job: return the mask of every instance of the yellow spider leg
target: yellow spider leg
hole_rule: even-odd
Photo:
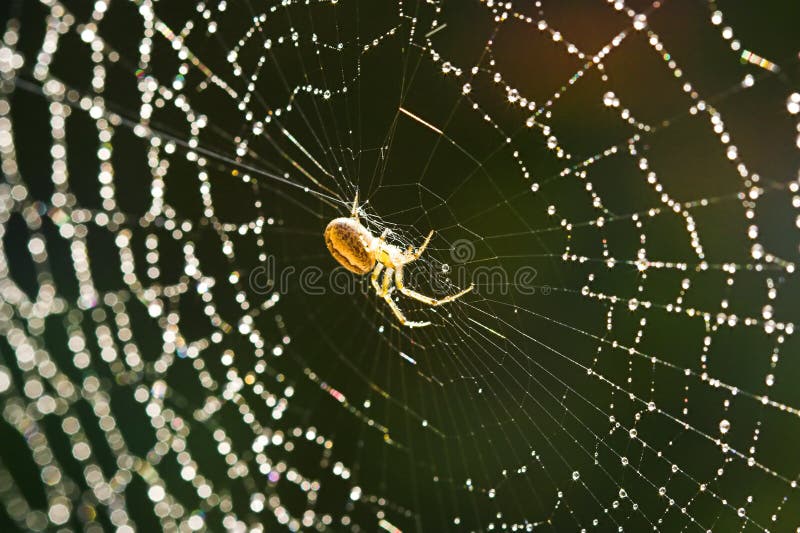
[[[408,250],[405,254],[404,260],[404,264],[414,261],[420,257],[427,247],[433,235],[433,230],[431,230],[422,244],[415,252]]]
[[[399,322],[406,327],[423,327],[431,324],[428,322],[421,322],[409,321],[397,304],[392,298],[392,293],[395,288],[391,286],[392,276],[394,272],[392,268],[387,268],[384,275],[378,295],[384,299],[388,304]],[[373,282],[377,289],[377,276],[376,272],[380,274],[380,270],[377,266],[373,273]]]
[[[351,217],[356,219],[357,221],[358,219],[358,192],[356,192],[355,197],[353,202],[353,206],[351,212]]]
[[[382,288],[379,294],[382,298],[389,294],[392,290],[391,284],[394,271],[392,268],[386,268],[386,270],[382,282]]]
[[[427,321],[423,322],[413,321],[409,321],[391,296],[394,288],[391,288],[383,297],[388,304],[399,322],[404,326],[412,328],[417,327],[424,327],[430,325],[431,323]]]
[[[455,294],[449,295],[439,299],[430,297],[410,289],[404,286],[402,268],[398,268],[395,272],[395,285],[402,294],[431,306],[436,306],[453,301],[461,297],[474,289],[474,284],[472,284],[467,288]],[[387,275],[390,273],[387,269]]]
[[[373,287],[377,294],[381,295],[381,288],[377,280],[384,267],[382,263],[378,262],[372,272],[371,279],[371,283]]]

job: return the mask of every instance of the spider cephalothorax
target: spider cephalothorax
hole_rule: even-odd
[[[428,326],[431,322],[420,322],[408,321],[404,314],[392,298],[392,294],[395,288],[405,295],[431,306],[437,306],[459,298],[473,289],[473,285],[455,294],[439,299],[427,296],[405,287],[403,280],[403,266],[419,258],[426,248],[433,234],[433,230],[428,234],[424,242],[416,251],[411,247],[404,251],[398,247],[385,242],[386,230],[380,237],[376,237],[360,223],[358,215],[358,196],[356,195],[350,217],[342,217],[332,220],[327,226],[324,234],[327,247],[331,254],[344,268],[358,275],[364,275],[372,271],[371,282],[374,289],[388,304],[401,324],[410,327]],[[377,282],[383,271],[382,283]]]

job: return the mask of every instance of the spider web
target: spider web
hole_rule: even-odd
[[[0,392],[3,402],[0,443],[0,522],[6,530],[388,530],[788,531],[800,527],[797,308],[799,94],[797,88],[796,9],[777,1],[759,10],[732,2],[349,1],[189,1],[8,2],[0,59],[0,221]],[[431,320],[429,328],[404,329],[364,279],[338,275],[321,237],[328,220],[347,214],[357,193],[364,226],[401,248],[418,245],[435,229],[430,247],[406,272],[407,284],[425,294],[452,294],[474,281],[474,292],[441,308],[395,298],[410,320]]]

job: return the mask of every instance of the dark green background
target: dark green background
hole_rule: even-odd
[[[769,273],[740,270],[731,289],[719,264],[751,265],[740,179],[704,113],[693,117],[681,85],[686,80],[720,112],[741,156],[765,188],[754,218],[767,251],[790,262],[797,259],[798,239],[788,182],[798,179],[797,120],[786,112],[786,98],[798,85],[798,3],[787,1],[718,3],[742,45],[782,66],[779,75],[742,63],[711,23],[707,2],[673,0],[651,13],[648,20],[686,76],[678,82],[641,32],[632,31],[628,19],[601,0],[543,1],[543,18],[579,49],[593,54],[624,29],[631,33],[604,61],[607,82],[592,68],[540,118],[577,162],[618,144],[621,153],[588,167],[588,178],[612,218],[600,231],[584,180],[559,174],[568,164],[546,148],[544,136],[524,126],[530,113],[506,101],[506,82],[541,107],[584,63],[532,26],[511,20],[497,25],[485,4],[470,1],[402,2],[367,1],[278,8],[265,27],[267,37],[299,32],[300,44],[272,48],[261,72],[251,106],[258,115],[288,102],[287,86],[339,87],[347,80],[347,97],[297,97],[294,111],[278,120],[335,178],[326,177],[272,125],[249,143],[250,153],[236,162],[234,137],[250,133],[233,101],[219,89],[196,90],[204,77],[190,68],[184,93],[209,122],[199,139],[207,151],[216,214],[225,222],[246,222],[260,215],[274,219],[259,248],[252,237],[231,236],[237,247],[233,265],[220,253],[220,240],[203,217],[196,169],[176,152],[167,175],[167,201],[196,227],[190,235],[205,274],[216,277],[215,302],[224,319],[235,325],[242,314],[227,276],[234,269],[245,275],[261,264],[260,251],[274,258],[278,268],[334,267],[321,234],[329,219],[346,214],[357,187],[372,231],[391,225],[397,245],[418,244],[430,228],[436,231],[417,287],[431,293],[425,268],[453,262],[448,248],[460,238],[475,244],[475,259],[458,269],[534,267],[538,292],[531,296],[480,284],[464,301],[433,311],[401,298],[410,318],[434,321],[426,330],[403,330],[373,293],[308,295],[294,282],[276,307],[255,318],[269,346],[288,334],[292,340],[280,358],[267,357],[271,376],[281,373],[296,391],[278,428],[312,427],[335,442],[332,458],[353,469],[350,484],[331,476],[318,447],[300,444],[284,459],[323,484],[315,512],[350,516],[363,532],[377,530],[376,511],[405,531],[486,530],[490,524],[540,522],[539,529],[759,531],[736,515],[737,508],[771,531],[789,531],[800,523],[797,489],[719,449],[718,423],[725,417],[733,426],[724,440],[744,454],[755,444],[757,461],[789,479],[798,479],[800,430],[797,417],[700,380],[704,321],[664,309],[678,297],[683,278],[692,280],[683,305],[717,314],[724,298],[738,317],[760,317],[769,277],[777,285],[776,320],[797,322],[797,278],[773,266]],[[271,513],[253,514],[247,509],[250,492],[276,490],[296,517],[304,511],[304,497],[288,482],[269,488],[248,453],[253,436],[230,404],[206,427],[193,422],[189,446],[217,491],[231,493],[239,519],[277,529]],[[776,335],[741,325],[713,332],[708,374],[741,390],[797,407],[800,370],[796,339],[785,341],[777,370],[768,370]],[[47,203],[51,193],[47,104],[25,68],[11,102],[20,169],[33,197]],[[213,71],[243,93],[224,58],[255,15],[276,2],[230,2],[214,36],[206,35],[192,2],[161,1],[155,11],[175,31],[191,18],[198,24],[185,43]],[[133,5],[116,0],[98,31],[122,58],[108,69],[106,106],[135,122],[139,106],[135,72],[143,24]],[[658,128],[635,144],[671,196],[681,202],[712,198],[712,205],[691,209],[711,269],[701,273],[681,216],[667,213],[647,218],[639,231],[628,215],[663,206],[625,146],[635,132],[601,101],[612,90],[636,118]],[[121,125],[112,140],[118,206],[135,221],[149,206],[149,175],[143,142]],[[80,206],[99,209],[96,131],[86,113],[75,109],[66,126],[71,188]],[[108,367],[91,367],[111,392],[114,412],[132,451],[143,457],[156,440],[142,407],[131,400],[135,384],[118,384]],[[20,436],[0,421],[0,453],[33,507],[46,506],[36,471]],[[51,72],[77,91],[90,92],[91,64],[85,44],[73,32],[62,36]],[[89,240],[94,279],[100,290],[125,290],[112,233],[91,225]],[[168,404],[188,419],[206,398],[189,359],[170,368]],[[4,237],[14,280],[32,294],[36,288],[23,220],[13,214]],[[44,33],[45,8],[27,0],[2,8],[21,21],[20,50],[31,68]],[[163,231],[131,226],[138,267],[144,264],[144,235],[161,231],[161,283],[173,283],[183,271],[181,247]],[[215,379],[225,382],[220,353],[233,348],[242,376],[256,361],[246,338],[234,332],[201,355]],[[45,229],[55,277],[63,296],[74,303],[78,291],[67,248],[50,223]],[[251,477],[231,481],[210,436],[217,425],[225,427],[239,456],[251,462]],[[182,333],[191,340],[213,331],[192,289],[178,300]],[[135,340],[149,363],[160,355],[160,329],[133,300]],[[165,39],[157,34],[149,74],[168,84],[181,63]],[[139,479],[126,488],[129,509],[143,532],[159,527]],[[593,272],[593,291],[653,302],[653,308],[629,311],[624,301],[613,306],[613,330],[605,330],[609,304],[580,294]],[[158,470],[188,510],[199,503],[169,454]],[[188,139],[187,122],[177,111],[156,111],[152,128],[178,139]],[[69,369],[62,316],[47,321],[46,347]],[[337,196],[336,207],[301,188],[317,189],[280,156],[276,144]],[[395,445],[320,388],[321,381],[342,392],[358,411],[387,427]],[[688,271],[650,269],[645,280],[631,263],[642,246],[651,261],[687,262]],[[65,465],[72,465],[58,421],[52,414],[43,422]],[[248,76],[263,49],[257,38],[238,54]],[[386,506],[347,499],[352,483],[390,503]],[[641,318],[648,320],[636,357],[608,343],[632,345]],[[324,42],[346,42],[343,52],[318,51],[309,42],[313,32]],[[248,392],[245,396],[262,424],[268,425],[270,409]],[[400,105],[445,131],[446,139],[397,111]],[[439,62],[423,46],[433,18],[448,26],[431,37]],[[90,2],[64,2],[80,22],[88,17]],[[494,84],[487,73],[469,74],[475,64],[504,73],[504,83]],[[98,456],[110,474],[114,466],[97,429]],[[639,413],[637,441],[608,420],[610,414],[626,429]],[[221,530],[221,511],[210,508],[206,519],[211,530]],[[539,19],[534,2],[514,2],[517,11]],[[610,270],[603,263],[602,238],[619,264]],[[444,59],[465,69],[460,77],[441,73]],[[590,259],[583,263],[561,260],[568,238],[571,252]],[[13,352],[0,339],[0,361],[13,368]],[[362,47],[396,26],[396,32],[363,54]],[[255,183],[243,184],[230,173],[249,169]],[[481,113],[460,93],[468,80]],[[516,149],[532,177],[524,179],[512,154]],[[739,83],[748,72],[758,80],[754,88],[743,90]],[[269,178],[287,172],[297,187]],[[778,380],[768,392],[763,377],[772,371]],[[640,399],[656,402],[660,411],[649,414]],[[570,234],[558,227],[563,217],[576,226]],[[627,2],[638,11],[651,9],[647,2]],[[0,530],[12,527],[0,507]],[[620,486],[629,495],[614,509]],[[413,367],[398,354],[402,351],[418,361]],[[657,494],[664,485],[675,505]],[[502,134],[481,118],[488,113]],[[472,320],[503,334],[501,340]],[[265,297],[248,291],[255,306]],[[78,464],[72,478],[82,490]],[[590,366],[605,379],[585,373]]]

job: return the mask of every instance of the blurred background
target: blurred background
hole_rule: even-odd
[[[798,59],[797,2],[618,1],[219,1],[197,2],[12,0],[0,6],[0,154],[2,158],[0,280],[0,531],[65,530],[600,531],[793,531],[800,526],[797,481],[800,470],[800,363],[794,325],[798,319]],[[428,295],[452,294],[474,280],[476,290],[456,302],[434,309],[402,296],[396,300],[409,319],[433,322],[423,329],[403,328],[363,278],[342,274],[323,243],[327,222],[349,214],[357,193],[362,224],[398,247],[418,246],[433,229],[430,247],[406,272],[408,285]]]

